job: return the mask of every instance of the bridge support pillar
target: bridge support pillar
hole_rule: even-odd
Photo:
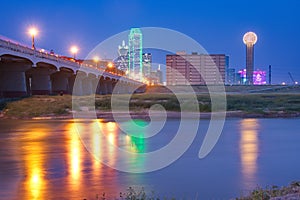
[[[100,86],[99,88],[100,84],[100,79],[95,77],[95,78],[92,79],[92,92],[95,94],[100,94]]]
[[[112,94],[113,88],[112,80],[108,79],[104,80],[106,81],[107,89],[107,94]]]
[[[12,64],[6,65],[6,63],[1,63],[0,61],[0,97],[8,98],[15,97],[19,97],[28,95],[26,83],[26,78],[25,71],[31,68],[31,65]]]
[[[99,77],[97,80],[96,90],[96,94],[102,95],[100,94],[102,94],[101,91],[101,80]]]
[[[43,68],[35,67],[37,68],[33,68],[28,71],[27,72],[27,76],[29,84],[29,88],[31,92],[32,95],[47,95],[51,94],[52,90],[51,80],[50,75],[55,72],[55,70],[48,68]]]
[[[69,86],[68,91],[69,94],[73,94],[74,82],[75,82],[76,74],[75,76],[72,72],[72,74],[68,79]]]
[[[128,94],[129,92],[129,84],[125,82],[123,82],[122,87],[123,88],[122,91],[123,94]]]
[[[93,82],[92,78],[88,77],[85,77],[82,81],[82,85],[83,95],[91,95],[93,92]]]
[[[70,72],[64,71],[60,71],[51,75],[52,89],[52,93],[55,94],[59,94],[61,93],[66,94],[70,94],[70,88],[69,79],[72,75],[72,73]]]
[[[106,95],[107,93],[107,84],[105,80],[106,79],[101,78],[99,82],[98,89],[99,87],[99,94]]]
[[[74,76],[73,81],[74,82],[72,92],[73,95],[77,95],[79,96],[84,95],[83,90],[84,89],[83,84],[84,81],[83,80],[87,77],[85,73],[84,72],[78,71],[76,75]]]
[[[90,94],[94,94],[93,95],[97,94],[97,91],[99,79],[95,76],[97,75],[90,74],[88,77],[90,81],[91,86],[91,90]]]

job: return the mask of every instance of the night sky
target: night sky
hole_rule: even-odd
[[[198,1],[156,0],[149,1],[133,0],[109,0],[105,1],[99,0],[72,1],[44,0],[39,1],[33,0],[8,1],[1,1],[1,22],[0,35],[7,37],[29,46],[31,41],[27,33],[28,26],[34,25],[38,27],[40,32],[36,39],[36,47],[52,50],[60,54],[70,55],[69,49],[72,44],[77,44],[80,48],[79,57],[84,58],[97,44],[111,36],[134,27],[162,27],[176,30],[189,36],[198,42],[210,53],[224,53],[230,56],[230,67],[240,69],[245,66],[245,46],[242,41],[243,34],[248,31],[254,31],[258,36],[258,41],[255,47],[255,68],[267,70],[270,63],[273,67],[273,83],[290,82],[288,71],[292,74],[296,80],[300,81],[299,47],[300,43],[300,1],[296,0],[274,1],[265,1],[259,0],[245,1],[241,0],[231,1],[213,0]]]

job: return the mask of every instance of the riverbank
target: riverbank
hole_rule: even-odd
[[[226,118],[300,118],[300,113],[283,113],[285,112],[271,113],[264,114],[258,113],[247,113],[240,111],[227,111],[226,114]],[[40,120],[59,119],[57,120],[64,119],[73,119],[79,117],[74,117],[73,113],[57,115],[53,114],[47,114],[39,116],[33,117],[29,116],[17,117],[4,115],[6,114],[0,111],[0,119],[29,119]],[[112,112],[108,111],[100,112],[102,111],[97,111],[94,113],[90,114],[98,119],[102,119],[105,121],[115,121],[114,115],[118,116],[119,119],[124,120],[128,119],[128,114],[121,112],[116,112],[113,116]],[[190,112],[183,115],[188,119],[198,118],[203,119],[211,119],[212,113],[194,113]],[[130,112],[131,119],[142,119],[146,121],[150,121],[149,112],[147,111],[143,111],[139,112]],[[182,113],[173,111],[167,111],[167,119],[180,119]],[[161,116],[158,112],[157,114],[152,114],[153,118],[157,120],[161,118]],[[89,118],[85,113],[82,118]]]
[[[63,96],[34,96],[26,98],[2,101],[0,116],[1,119],[69,119],[73,118],[73,114],[87,112],[84,114],[93,113],[99,118],[104,119],[109,121],[113,121],[113,116],[111,110],[111,95],[97,95],[94,97],[75,97],[76,101],[72,101],[72,95],[65,95]],[[300,117],[300,94],[227,94],[227,108],[226,117],[233,118],[289,118]],[[131,117],[148,120],[149,119],[149,110],[152,105],[159,104],[163,106],[167,112],[168,118],[180,118],[182,114],[180,105],[175,95],[171,94],[149,94],[135,94],[130,98],[129,107]],[[207,94],[198,94],[197,96],[201,119],[207,119],[211,117],[211,107],[210,96]],[[187,108],[185,111],[187,117],[197,117],[200,114],[193,111],[191,106],[191,109]],[[191,95],[185,94],[181,96],[188,105],[191,100]],[[118,117],[123,118],[128,117],[125,112],[117,111]],[[127,95],[118,95],[117,98],[122,101],[126,99]],[[152,113],[155,118],[159,117],[161,113],[153,111]],[[86,103],[92,99],[94,102],[87,105]]]
[[[286,186],[280,187],[273,185],[275,186],[268,187],[264,189],[259,187],[250,192],[250,194],[246,196],[240,197],[235,198],[235,200],[299,200],[300,198],[300,183],[299,181],[295,181]],[[154,197],[152,196],[156,196],[154,192],[152,190],[152,194],[148,194],[144,189],[145,188],[138,189],[131,187],[129,187],[126,192],[120,193],[120,196],[124,197],[120,199],[125,199],[154,199]],[[175,197],[170,198],[176,200],[177,198]],[[160,199],[158,196],[155,199]]]
[[[238,200],[286,200],[299,200],[300,198],[300,183],[299,181],[295,181],[286,186],[281,187],[277,186],[273,185],[275,186],[268,187],[264,189],[260,187],[257,188],[250,192],[250,194],[246,196],[238,198],[235,199]]]

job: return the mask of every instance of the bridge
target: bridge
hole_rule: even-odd
[[[106,71],[106,66],[97,66],[96,64],[89,62],[80,62],[74,59],[69,59],[65,56],[61,56],[41,50],[33,49],[12,41],[8,39],[0,38],[0,98],[17,97],[33,95],[66,94],[80,95],[101,94],[144,92],[145,90],[145,84],[116,73]],[[119,87],[115,87],[117,83]]]

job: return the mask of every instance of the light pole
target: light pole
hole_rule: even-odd
[[[70,49],[71,53],[73,54],[73,58],[76,59],[76,54],[77,54],[79,50],[77,46],[72,46]]]
[[[37,35],[38,31],[35,27],[31,27],[28,32],[32,38],[32,49],[35,50],[36,49],[35,46],[35,36]]]
[[[98,67],[98,63],[100,59],[98,56],[94,56],[93,59],[94,63],[95,61],[96,67]]]

